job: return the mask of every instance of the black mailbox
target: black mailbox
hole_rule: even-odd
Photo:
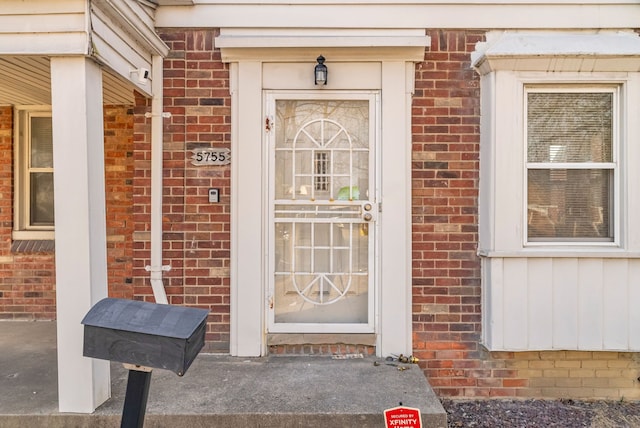
[[[204,340],[208,311],[203,309],[111,298],[105,298],[92,307],[81,322],[84,326],[84,356],[136,365],[170,370],[182,377],[204,345]]]

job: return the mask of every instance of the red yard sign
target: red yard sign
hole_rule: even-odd
[[[422,428],[422,423],[419,409],[404,407],[395,407],[384,411],[386,428],[395,428],[399,427],[408,428]]]

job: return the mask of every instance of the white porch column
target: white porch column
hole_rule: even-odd
[[[110,397],[110,383],[109,362],[82,357],[83,333],[82,318],[96,302],[107,296],[106,240],[102,74],[100,68],[92,61],[83,57],[51,57],[51,68],[54,167],[57,324],[59,411],[65,412],[89,413]]]
[[[231,63],[230,70],[232,105],[232,151],[234,158],[231,164],[232,170],[232,197],[231,216],[232,220],[231,231],[233,244],[231,250],[231,315],[230,348],[231,356],[259,356],[265,354],[263,314],[264,298],[262,248],[263,222],[256,219],[263,210],[262,153],[258,143],[262,140],[262,127],[245,126],[244,123],[261,123],[262,105],[262,64],[258,61],[242,61],[238,63]],[[242,81],[242,90],[238,88]]]
[[[381,251],[380,332],[377,353],[380,357],[392,353],[410,355],[412,351],[412,309],[411,246],[411,96],[413,89],[414,64],[410,62],[400,61],[384,61],[382,67],[382,147],[381,151],[382,165],[382,204]]]

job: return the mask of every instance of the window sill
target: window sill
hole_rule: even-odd
[[[12,240],[54,240],[55,236],[54,230],[14,230],[12,233]]]
[[[22,239],[12,241],[11,249],[11,253],[53,253],[55,250],[55,241],[53,240],[30,239],[28,240]]]
[[[630,251],[625,251],[618,248],[607,250],[600,248],[577,248],[558,249],[524,249],[520,251],[499,251],[479,250],[477,256],[489,258],[582,258],[614,258],[627,259],[640,258],[640,252]]]

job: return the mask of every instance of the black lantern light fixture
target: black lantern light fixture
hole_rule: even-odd
[[[328,70],[326,65],[324,65],[325,59],[321,54],[317,59],[317,65],[315,66],[314,73],[315,77],[314,79],[315,85],[326,85],[327,83]]]

